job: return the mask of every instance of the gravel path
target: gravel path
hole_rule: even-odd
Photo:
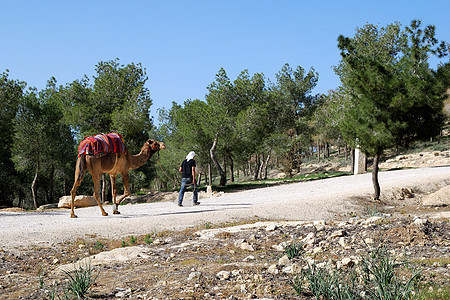
[[[130,235],[142,235],[162,230],[179,230],[209,222],[215,224],[256,218],[294,220],[311,220],[330,219],[339,214],[357,210],[356,204],[351,202],[352,196],[366,196],[373,193],[371,173],[315,181],[289,184],[234,193],[226,194],[220,197],[201,199],[201,205],[193,207],[191,199],[184,197],[184,207],[178,207],[175,202],[163,202],[120,206],[121,215],[112,215],[112,206],[105,206],[105,210],[111,215],[102,217],[98,207],[93,207],[76,209],[77,219],[70,219],[70,210],[65,209],[42,212],[16,212],[0,211],[0,249],[10,249],[33,246],[48,246],[53,244],[86,237],[121,239]],[[450,179],[450,166],[380,172],[379,176],[382,194],[394,188],[425,186]]]

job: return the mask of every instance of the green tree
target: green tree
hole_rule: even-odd
[[[0,194],[2,195],[0,198],[0,207],[7,206],[12,206],[14,198],[17,196],[17,191],[16,187],[19,186],[18,179],[19,181],[18,175],[15,170],[11,151],[14,139],[14,126],[16,114],[21,100],[23,96],[23,91],[26,85],[26,83],[10,79],[7,71],[0,74],[0,169],[2,170],[0,173]]]
[[[166,150],[160,153],[159,168],[162,172],[157,172],[157,176],[155,179],[155,184],[158,189],[166,189],[170,188],[174,189],[178,187],[180,183],[178,167],[186,153],[186,146],[184,145],[185,139],[178,129],[176,118],[177,113],[182,107],[174,102],[169,110],[164,108],[158,110],[158,127],[154,130],[158,140],[163,140],[166,146]]]
[[[320,104],[321,96],[311,94],[318,81],[318,73],[312,68],[307,72],[303,67],[299,66],[294,70],[286,63],[277,74],[276,97],[277,102],[274,106],[272,115],[277,116],[277,133],[283,132],[288,138],[286,142],[289,146],[284,154],[284,163],[285,169],[289,174],[294,169],[298,169],[301,163],[302,154],[310,143],[313,136],[313,127],[311,121],[315,111]]]
[[[81,137],[92,135],[103,132],[117,131],[122,134],[127,141],[127,145],[131,151],[137,151],[142,145],[143,141],[147,139],[152,128],[152,121],[148,114],[152,103],[148,90],[145,86],[147,79],[145,69],[139,64],[132,63],[125,66],[120,64],[118,59],[106,62],[99,62],[96,66],[96,74],[92,85],[87,77],[73,82],[66,87],[64,92],[67,103],[66,117]]]
[[[62,194],[61,190],[64,191],[69,177],[67,175],[69,168],[68,163],[73,154],[74,142],[70,128],[64,122],[62,112],[62,106],[60,101],[56,84],[56,80],[53,78],[48,81],[47,88],[39,93],[33,89],[26,93],[19,107],[15,124],[15,134],[13,148],[13,159],[17,170],[27,175],[27,182],[31,182],[31,189],[34,209],[39,205],[38,186],[42,186],[43,198],[46,198],[45,202],[53,202],[54,197]],[[60,191],[55,194],[55,182],[57,178],[61,187]]]
[[[145,85],[147,78],[145,69],[139,64],[131,63],[127,65],[121,65],[118,58],[107,62],[99,62],[96,66],[96,73],[92,84],[86,76],[82,80],[78,80],[67,85],[63,92],[66,105],[65,115],[68,121],[77,133],[79,140],[85,136],[116,131],[123,135],[129,153],[137,153],[151,134],[153,125],[150,116],[150,108],[152,103],[149,92]],[[150,183],[149,178],[153,177],[155,173],[154,163],[148,163],[137,170],[129,171],[132,179],[132,187],[147,187]],[[107,195],[104,189],[103,195]]]
[[[274,105],[273,95],[269,90],[263,73],[255,73],[251,78],[246,69],[234,82],[235,92],[236,96],[243,99],[239,112],[234,117],[235,123],[233,131],[235,141],[232,150],[236,158],[242,165],[247,164],[251,157],[255,156],[255,162],[254,179],[266,178],[268,162],[274,145],[270,141],[270,137],[276,128],[274,125],[278,117],[272,113]]]
[[[407,145],[414,140],[435,135],[440,129],[442,125],[442,96],[445,90],[439,87],[437,73],[430,69],[427,60],[430,55],[445,55],[445,48],[435,38],[435,31],[433,26],[428,26],[422,31],[419,21],[413,21],[409,27],[403,33],[398,23],[383,28],[370,24],[358,29],[354,39],[342,36],[338,37],[338,46],[341,51],[342,60],[336,70],[341,79],[344,95],[342,104],[346,107],[340,123],[340,128],[345,140],[354,147],[359,147],[366,155],[374,157],[372,173],[372,179],[375,191],[374,198],[379,200],[380,188],[378,180],[378,165],[380,157],[385,149],[395,146],[401,143]]]
[[[207,115],[208,123],[206,126],[206,131],[213,141],[210,150],[210,156],[220,176],[220,185],[224,186],[227,180],[226,173],[220,164],[217,155],[217,150],[220,145],[219,138],[223,143],[222,147],[227,151],[227,143],[231,141],[227,139],[230,137],[233,121],[232,116],[239,111],[239,101],[242,100],[235,97],[233,85],[228,76],[223,68],[221,68],[216,76],[216,80],[207,87],[209,92],[206,96],[206,99],[209,109],[208,108],[209,115]]]

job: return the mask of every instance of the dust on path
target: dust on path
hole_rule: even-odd
[[[214,224],[259,218],[273,220],[327,220],[339,215],[360,209],[352,197],[363,197],[373,193],[371,173],[306,182],[296,183],[226,194],[220,197],[215,197],[201,200],[201,205],[193,207],[190,199],[185,197],[184,207],[178,207],[175,202],[164,202],[128,205],[120,207],[121,215],[113,215],[111,206],[104,207],[110,215],[106,217],[102,216],[98,207],[81,208],[76,210],[77,219],[71,219],[69,209],[38,212],[28,212],[0,211],[0,248],[7,250],[33,246],[49,246],[53,244],[87,237],[119,239],[132,235],[142,235],[163,230],[179,230],[208,223]],[[450,182],[450,166],[380,172],[379,177],[382,193],[390,193],[390,189],[410,187],[432,190],[437,185]]]

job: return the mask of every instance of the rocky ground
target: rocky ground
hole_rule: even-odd
[[[153,232],[145,236],[125,237],[121,240],[105,240],[90,236],[50,248],[23,249],[22,253],[0,251],[0,299],[65,299],[64,292],[69,276],[62,270],[91,266],[95,280],[88,297],[97,299],[314,299],[309,293],[297,294],[289,283],[308,263],[342,270],[360,265],[361,259],[371,248],[382,245],[398,260],[405,259],[422,270],[422,286],[429,294],[429,299],[448,299],[450,292],[450,232],[449,185],[432,187],[428,190],[400,189],[391,195],[385,196],[381,202],[375,202],[368,198],[353,199],[364,207],[363,213],[349,212],[333,220],[300,221],[252,220],[238,224],[210,224],[175,232]],[[428,153],[412,157],[398,157],[388,162],[390,168],[412,164],[429,154],[428,163],[438,164],[449,160],[448,150],[438,154]],[[300,258],[288,259],[285,249],[300,243],[304,252]]]

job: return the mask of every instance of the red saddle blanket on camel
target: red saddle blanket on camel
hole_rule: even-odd
[[[99,135],[85,137],[78,147],[78,157],[84,154],[89,155],[93,155],[96,157],[101,157],[106,155],[110,153],[126,153],[125,147],[122,136],[117,133],[110,133],[108,134],[97,134]]]

